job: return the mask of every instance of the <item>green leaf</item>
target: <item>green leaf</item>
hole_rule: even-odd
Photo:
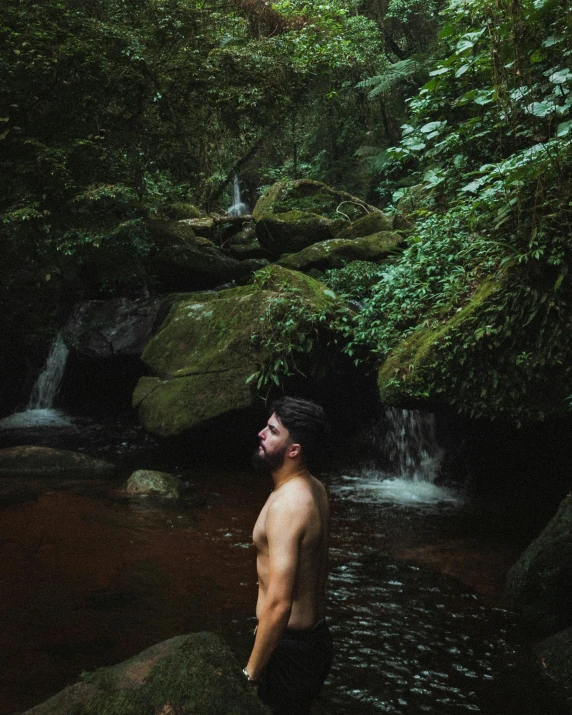
[[[569,82],[572,78],[572,74],[568,68],[566,68],[553,73],[549,77],[549,81],[555,84],[560,85]]]
[[[572,120],[568,120],[559,124],[557,130],[557,136],[560,137],[568,136],[572,130]]]
[[[534,102],[527,106],[525,110],[528,113],[534,116],[542,118],[547,116],[554,112],[554,104],[542,101],[538,102]]]

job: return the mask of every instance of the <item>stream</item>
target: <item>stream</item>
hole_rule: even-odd
[[[165,638],[196,630],[216,631],[226,639],[242,664],[250,649],[256,589],[251,531],[257,514],[270,490],[270,482],[245,470],[231,470],[202,465],[188,469],[189,490],[182,501],[171,506],[149,498],[128,498],[119,488],[122,480],[0,480],[0,548],[2,559],[0,626],[0,715],[20,713],[76,680],[82,672],[120,661]],[[314,711],[322,715],[483,713],[487,715],[558,715],[565,712],[534,665],[531,646],[502,600],[506,571],[522,548],[494,530],[494,521],[455,492],[435,485],[415,473],[395,476],[371,466],[324,474],[333,503],[329,618],[337,646],[332,674]]]

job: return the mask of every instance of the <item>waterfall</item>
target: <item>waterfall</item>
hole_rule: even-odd
[[[387,428],[383,442],[382,452],[388,463],[390,472],[396,476],[413,480],[434,483],[439,474],[441,462],[444,454],[437,442],[435,430],[435,418],[432,413],[394,408],[387,408],[385,412],[385,421]]]
[[[62,380],[69,352],[69,348],[64,341],[62,335],[58,334],[52,345],[51,349],[43,369],[37,379],[30,396],[27,407],[28,410],[45,409],[52,408]]]
[[[39,427],[67,427],[72,425],[71,421],[61,412],[53,407],[64,375],[69,349],[62,334],[73,334],[80,324],[83,316],[85,304],[76,307],[68,321],[65,330],[57,335],[52,344],[50,351],[43,368],[35,382],[28,400],[26,410],[14,413],[0,421],[0,429],[23,429]]]
[[[347,499],[362,502],[378,503],[383,502],[411,506],[420,506],[441,503],[455,504],[460,501],[459,495],[449,488],[437,484],[444,451],[439,445],[436,437],[435,416],[431,413],[421,411],[387,408],[381,421],[374,425],[371,436],[377,455],[374,463],[360,466],[355,472],[343,475],[341,484],[338,490]]]
[[[248,205],[241,201],[241,196],[239,180],[236,174],[233,181],[233,204],[228,208],[227,213],[230,216],[240,216],[248,214],[250,210]]]

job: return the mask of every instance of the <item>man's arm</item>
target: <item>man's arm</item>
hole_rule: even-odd
[[[269,508],[266,520],[266,529],[269,557],[269,567],[267,589],[257,628],[255,642],[246,670],[251,680],[258,680],[287,626],[292,608],[293,596],[299,562],[300,545],[303,534],[303,514],[291,504],[286,507],[278,500]]]

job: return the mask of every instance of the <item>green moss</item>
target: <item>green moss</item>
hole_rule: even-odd
[[[311,244],[331,238],[333,234],[333,225],[331,221],[316,213],[302,211],[295,209],[287,212],[262,214],[256,224],[256,231],[260,245],[273,255],[280,255],[285,252],[291,252],[299,250]]]
[[[159,378],[146,377],[141,379],[134,393],[134,406],[139,406],[139,418],[147,430],[157,435],[166,436],[179,434],[204,422],[229,412],[250,406],[255,398],[252,387],[245,380],[256,368],[257,363],[253,362],[238,369],[206,373],[163,380]]]
[[[325,269],[342,267],[346,262],[357,260],[379,262],[386,259],[389,252],[396,248],[402,241],[402,237],[397,234],[389,232],[381,232],[376,234],[356,239],[347,239],[337,238],[312,245],[297,253],[282,257],[278,262],[281,266],[295,270],[304,271],[314,268]]]
[[[165,212],[169,217],[175,220],[179,220],[193,218],[199,218],[201,214],[199,209],[194,205],[190,203],[180,202],[176,202],[166,206]]]
[[[352,220],[360,218],[364,213],[375,209],[358,198],[343,191],[338,191],[322,183],[306,179],[296,181],[280,182],[270,187],[258,201],[253,211],[253,216],[256,221],[260,220],[263,215],[270,213],[284,213],[294,210],[319,214],[334,221],[337,226],[342,226],[347,220],[340,211]]]
[[[352,222],[350,225],[345,227],[341,232],[336,235],[336,238],[356,238],[368,236],[377,233],[382,232],[391,231],[393,227],[393,219],[378,211],[373,211]]]
[[[381,366],[378,373],[378,388],[381,401],[385,404],[392,405],[412,399],[439,399],[448,402],[455,402],[455,396],[444,394],[443,388],[439,389],[440,350],[448,348],[449,341],[454,340],[456,330],[460,325],[473,319],[492,294],[500,288],[499,282],[491,279],[481,285],[468,304],[447,321],[435,328],[419,328],[404,342],[397,346]]]

